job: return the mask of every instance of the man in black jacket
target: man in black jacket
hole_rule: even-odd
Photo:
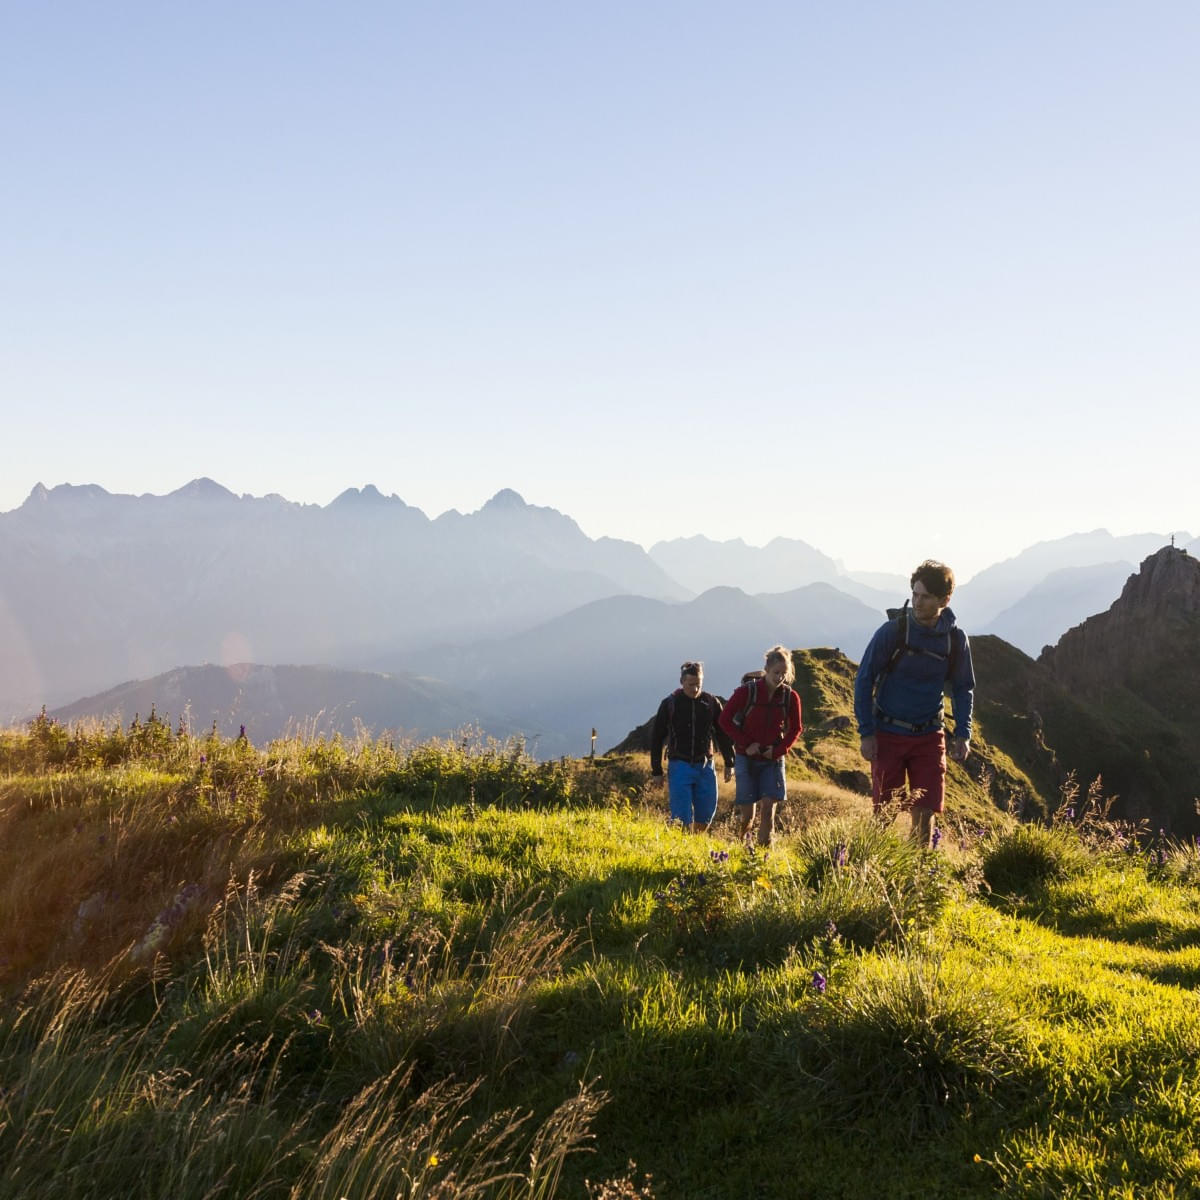
[[[652,777],[663,779],[662,748],[667,745],[667,780],[671,818],[694,832],[706,832],[715,815],[717,800],[717,782],[713,761],[713,741],[721,750],[726,783],[732,778],[734,754],[732,743],[717,722],[723,708],[720,699],[703,691],[703,664],[690,660],[681,665],[680,687],[661,702],[652,728],[650,752]]]

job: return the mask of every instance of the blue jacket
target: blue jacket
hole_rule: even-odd
[[[859,736],[873,736],[877,729],[896,734],[911,734],[918,732],[904,726],[939,728],[943,694],[949,688],[957,738],[970,739],[975,680],[968,638],[956,624],[953,612],[946,607],[931,630],[916,622],[910,610],[907,617],[909,652],[902,655],[880,684],[878,695],[873,696],[875,682],[898,647],[900,621],[893,619],[881,626],[873,636],[865,652],[856,677],[854,703]]]

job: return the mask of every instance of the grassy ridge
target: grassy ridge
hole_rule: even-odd
[[[975,799],[955,789],[942,847],[930,855],[865,816],[864,802],[815,779],[795,779],[783,837],[767,856],[742,849],[721,822],[709,838],[669,829],[643,759],[537,764],[515,747],[280,742],[260,751],[242,741],[194,738],[151,721],[130,731],[70,731],[46,722],[0,740],[0,1195],[15,1197],[602,1196],[1189,1196],[1200,1190],[1200,1162],[1192,1134],[1200,1101],[1200,863],[1194,850],[1108,823],[1097,798],[1075,798],[1053,826],[978,821]]]

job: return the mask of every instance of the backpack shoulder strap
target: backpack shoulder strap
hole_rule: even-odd
[[[898,633],[896,644],[888,661],[881,672],[881,676],[890,673],[909,648],[909,610],[907,599],[894,618]]]
[[[758,678],[751,678],[744,684],[747,695],[745,703],[739,711],[732,719],[733,723],[739,728],[743,727],[747,714],[757,701]]]
[[[965,636],[956,624],[951,630],[949,636],[950,647],[948,656],[947,679],[953,678],[960,653],[960,646]]]

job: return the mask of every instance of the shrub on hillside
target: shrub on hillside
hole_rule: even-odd
[[[439,808],[472,804],[511,808],[558,806],[568,804],[572,790],[571,774],[564,762],[538,762],[529,755],[519,738],[507,744],[488,741],[473,743],[465,739],[461,742],[433,741],[417,746],[398,764],[388,783],[388,791],[410,803]]]
[[[944,856],[925,852],[869,819],[832,821],[801,833],[793,844],[793,862],[757,850],[713,851],[709,870],[679,874],[657,893],[653,929],[676,950],[693,953],[718,965],[749,969],[783,962],[792,950],[815,944],[834,930],[845,945],[867,949],[881,944],[902,942],[914,929],[926,928],[938,917],[950,895],[952,880]]]
[[[864,817],[819,823],[799,833],[792,846],[800,879],[814,892],[819,906],[825,908],[824,920],[833,920],[845,939],[860,946],[871,946],[882,940],[896,940],[907,927],[927,927],[943,910],[951,891],[951,875],[944,856],[927,851],[878,820]]]
[[[998,894],[1027,894],[1051,882],[1079,874],[1087,868],[1089,860],[1088,852],[1076,834],[1069,827],[1020,824],[1009,830],[994,832],[984,840],[981,850],[983,876],[990,889]]]
[[[830,1003],[811,1010],[809,1053],[816,1058],[814,1074],[821,1086],[820,1104],[848,1123],[867,1115],[886,1115],[889,1120],[908,1120],[911,1134],[928,1127],[1015,1082],[1026,1057],[1021,1031],[1011,1010],[968,978],[948,973],[940,960],[903,955],[883,956]]]

